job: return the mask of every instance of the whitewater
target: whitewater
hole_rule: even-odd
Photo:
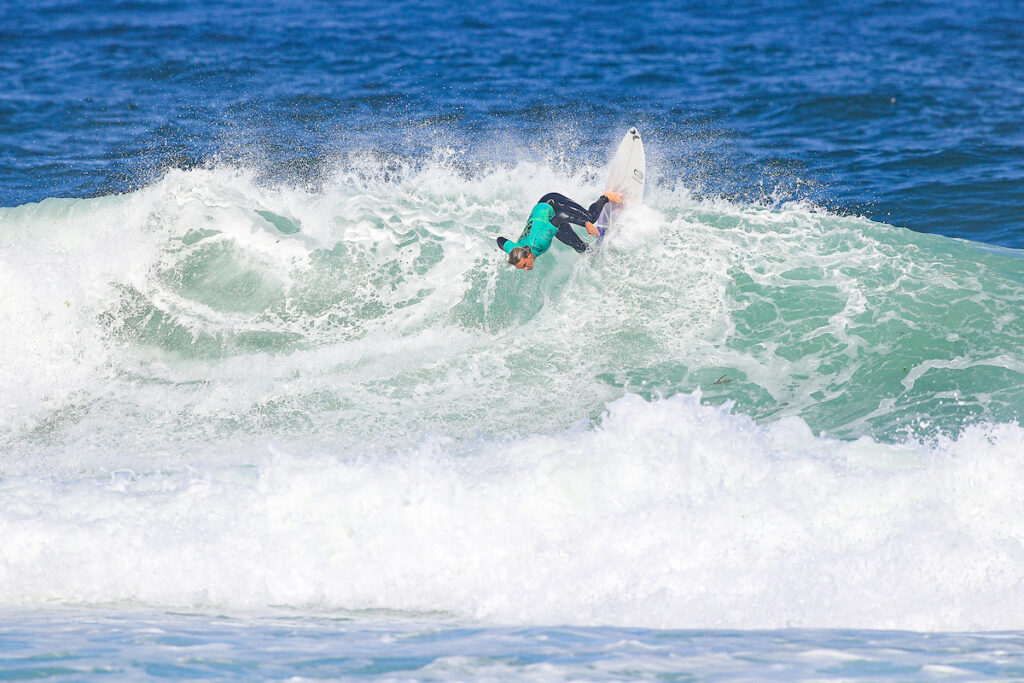
[[[597,193],[603,168],[534,160],[509,165],[470,163],[448,148],[423,161],[358,154],[343,157],[321,183],[304,186],[268,182],[241,165],[214,162],[188,170],[172,169],[148,186],[123,194],[45,201],[0,210],[0,291],[4,291],[0,359],[0,605],[11,610],[60,606],[301,615],[392,614],[522,626],[549,624],[677,629],[843,628],[942,630],[1024,629],[1024,498],[1022,408],[1022,260],[1014,250],[910,231],[801,202],[748,203],[695,194],[669,178],[657,185],[597,252],[581,257],[557,244],[529,275],[507,268],[493,238],[518,232],[531,199],[554,189],[588,203]]]

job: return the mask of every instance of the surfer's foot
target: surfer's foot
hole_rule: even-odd
[[[623,202],[623,197],[622,193],[610,191],[603,194],[609,201],[609,202],[618,204]]]
[[[595,236],[599,236],[600,232],[594,224],[590,222],[586,222],[584,226],[589,234]]]

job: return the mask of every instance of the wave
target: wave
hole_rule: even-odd
[[[283,608],[312,614],[380,610],[511,624],[535,623],[690,628],[844,627],[937,630],[1021,628],[1024,568],[1021,458],[1024,430],[1014,425],[968,428],[959,438],[886,445],[866,437],[847,442],[815,436],[799,417],[760,424],[691,394],[650,401],[629,394],[611,403],[598,423],[555,434],[457,441],[438,434],[382,459],[363,452],[299,452],[272,446],[249,452],[250,466],[200,464],[169,472],[116,471],[103,478],[6,477],[0,484],[0,523],[5,540],[0,552],[0,604],[142,605],[248,612]]]
[[[321,187],[267,186],[243,169],[220,167],[169,172],[160,182],[133,193],[92,199],[55,199],[0,211],[5,328],[0,334],[0,438],[7,467],[69,466],[103,471],[135,465],[141,451],[158,464],[179,464],[187,452],[240,440],[298,439],[317,447],[408,447],[430,431],[461,439],[478,434],[549,434],[600,415],[606,403],[631,392],[651,399],[700,390],[708,403],[734,402],[736,411],[764,422],[797,415],[816,431],[843,438],[954,435],[967,425],[1017,421],[1024,403],[1021,317],[1016,312],[1024,290],[1020,253],[835,215],[806,205],[756,206],[694,196],[663,181],[597,253],[583,258],[557,244],[530,275],[506,267],[493,241],[499,233],[515,237],[531,199],[554,189],[589,202],[600,169],[525,162],[510,166],[468,166],[443,152],[417,164],[369,156],[347,159]]]
[[[444,151],[416,163],[369,155],[348,158],[316,188],[266,184],[245,169],[221,166],[168,172],[158,183],[125,195],[55,200],[0,210],[0,278],[5,326],[0,332],[0,604],[138,604],[219,609],[383,610],[441,613],[492,622],[701,627],[841,626],[930,629],[1019,628],[1021,441],[1021,260],[1018,252],[913,232],[800,204],[754,205],[692,195],[685,187],[662,181],[595,252],[582,257],[556,244],[531,274],[509,269],[493,241],[498,234],[515,237],[531,199],[553,189],[589,202],[602,169],[547,163],[468,165]]]

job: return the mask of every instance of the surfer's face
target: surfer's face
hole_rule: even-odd
[[[529,253],[518,261],[515,265],[516,268],[529,271],[533,269],[534,264],[535,254]]]

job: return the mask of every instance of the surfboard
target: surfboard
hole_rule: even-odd
[[[601,234],[597,242],[602,240],[607,229],[613,224],[618,215],[624,207],[637,205],[642,201],[646,176],[646,162],[643,142],[640,134],[635,127],[631,127],[623,137],[612,160],[604,191],[621,192],[625,197],[622,205],[608,203],[604,208],[598,220],[595,224]]]

